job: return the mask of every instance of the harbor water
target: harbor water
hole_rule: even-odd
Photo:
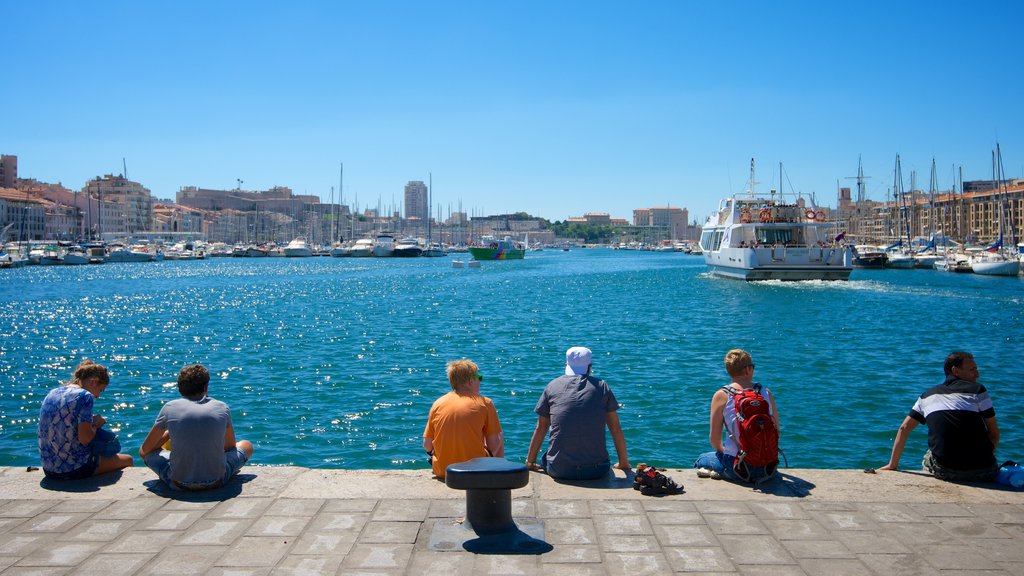
[[[466,357],[480,364],[483,393],[493,399],[503,425],[508,459],[524,459],[536,419],[533,409],[544,384],[563,371],[565,348],[582,344],[594,350],[593,373],[609,382],[617,396],[632,463],[685,468],[708,446],[708,405],[714,390],[728,382],[721,360],[735,346],[751,351],[757,367],[755,379],[775,392],[782,422],[781,444],[790,466],[808,468],[872,468],[886,463],[897,426],[922,390],[943,381],[942,361],[951,349],[972,351],[995,404],[1002,435],[997,458],[1024,460],[1024,407],[1015,391],[1024,377],[1024,279],[920,270],[855,270],[849,282],[747,283],[710,277],[700,257],[669,253],[577,249],[529,253],[523,261],[483,262],[480,268],[453,269],[450,258],[384,259],[360,258],[239,259],[27,268],[0,271],[0,466],[37,465],[36,422],[41,399],[85,357],[109,366],[113,381],[95,405],[134,456],[163,403],[179,397],[174,380],[181,366],[200,361],[212,371],[211,395],[230,404],[237,436],[256,443],[255,464],[361,469],[428,468],[420,442],[430,404],[449,389],[444,363]],[[927,442],[922,428],[913,434],[901,466],[916,469]]]

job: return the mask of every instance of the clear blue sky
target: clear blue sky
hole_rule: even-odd
[[[785,187],[816,194],[820,203],[835,206],[837,180],[856,174],[858,155],[863,155],[869,199],[884,200],[899,152],[905,177],[916,169],[919,186],[926,188],[933,156],[942,189],[952,183],[954,165],[963,167],[966,180],[991,177],[990,152],[999,140],[1009,176],[1024,177],[1024,52],[1017,29],[1024,15],[1022,2],[531,2],[242,2],[40,2],[3,2],[0,152],[19,156],[19,174],[78,188],[95,175],[120,172],[125,157],[129,176],[165,199],[184,186],[259,189],[281,184],[328,200],[343,161],[346,203],[357,195],[360,207],[401,203],[404,183],[434,177],[434,204],[486,214],[520,210],[555,220],[594,211],[630,219],[633,207],[685,206],[701,223],[722,196],[745,189],[750,158],[757,158],[759,189],[777,186],[779,161],[786,165]]]

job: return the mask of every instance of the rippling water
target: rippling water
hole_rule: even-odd
[[[34,267],[0,272],[0,466],[37,464],[35,433],[39,402],[85,357],[109,366],[113,381],[96,406],[134,455],[163,403],[178,397],[174,378],[182,365],[201,361],[212,370],[211,394],[231,405],[237,435],[258,445],[254,463],[347,468],[426,468],[420,437],[430,403],[449,389],[444,370],[446,361],[468,356],[486,377],[482,392],[494,400],[505,431],[507,457],[523,459],[536,420],[532,410],[543,386],[563,370],[565,348],[582,344],[594,349],[594,373],[610,382],[623,407],[620,413],[632,462],[687,467],[697,453],[706,450],[710,394],[727,382],[721,360],[728,349],[741,346],[754,354],[758,380],[775,391],[783,426],[782,446],[793,467],[836,468],[879,466],[886,461],[896,427],[921,391],[942,380],[942,360],[952,348],[973,351],[994,401],[1003,433],[999,458],[1024,459],[1024,407],[1010,391],[1021,382],[1020,358],[1024,357],[1024,280],[917,270],[855,271],[850,282],[746,283],[709,277],[700,258],[682,255],[598,250],[532,252],[525,261],[485,262],[480,269],[451,269],[450,259],[236,259],[72,267]],[[927,444],[924,431],[914,432],[902,464],[915,467]]]

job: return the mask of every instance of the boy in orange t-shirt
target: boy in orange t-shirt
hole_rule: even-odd
[[[485,456],[504,457],[504,447],[501,427],[495,407],[490,399],[480,395],[480,384],[483,378],[478,372],[478,366],[470,360],[458,360],[447,363],[446,371],[452,390],[434,402],[430,410],[424,433],[423,447],[431,457],[433,474],[443,480],[447,465]]]

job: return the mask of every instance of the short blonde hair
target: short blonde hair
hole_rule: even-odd
[[[752,357],[749,353],[741,349],[733,349],[727,352],[724,360],[725,368],[728,374],[733,377],[739,376],[749,366],[753,365]]]
[[[478,373],[478,366],[473,362],[467,359],[463,359],[448,362],[446,368],[447,375],[452,389],[455,390],[468,386]]]
[[[76,368],[73,373],[72,379],[68,384],[80,385],[86,380],[93,378],[97,378],[99,384],[105,387],[108,385],[110,380],[109,373],[106,367],[86,359],[81,362]]]

